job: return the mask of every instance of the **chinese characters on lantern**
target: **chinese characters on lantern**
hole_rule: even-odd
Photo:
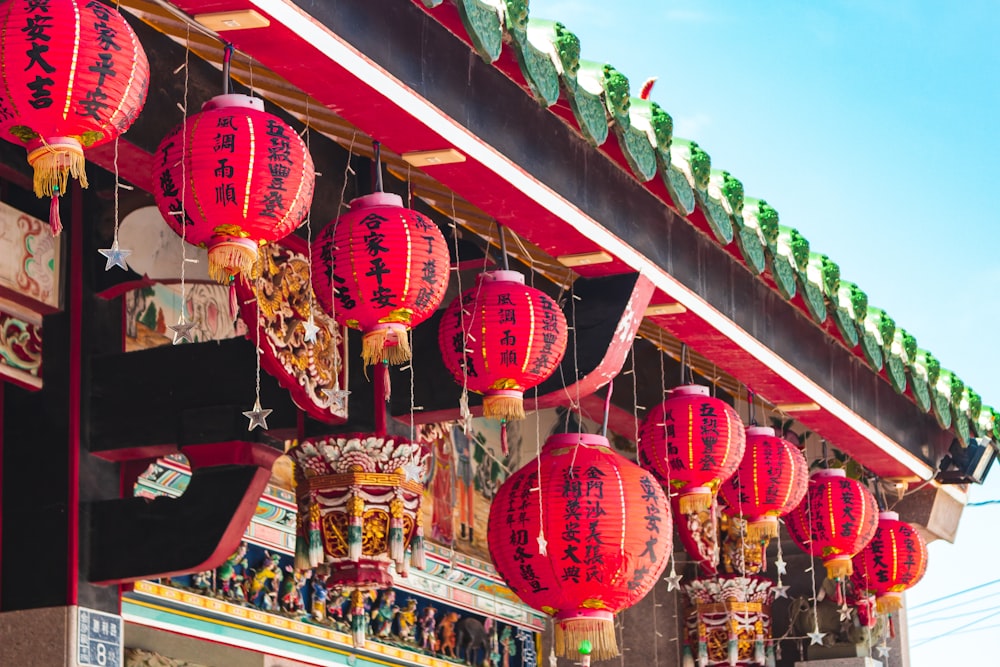
[[[529,588],[531,593],[538,593],[549,589],[543,585],[535,569],[535,555],[527,551],[532,540],[529,534],[530,521],[529,511],[533,494],[532,490],[537,484],[537,472],[530,475],[512,480],[507,505],[504,509],[506,514],[504,522],[510,531],[510,545],[513,549],[512,559],[517,565],[521,582]],[[513,591],[518,590],[513,583],[509,582]]]
[[[29,104],[36,110],[47,108],[53,104],[51,87],[56,83],[51,76],[57,70],[46,58],[46,54],[50,49],[52,18],[48,0],[30,0],[24,4],[29,15],[22,30],[27,36],[29,47],[25,54],[29,61],[24,71],[34,75],[34,79],[28,80],[26,84],[31,93]],[[11,117],[9,110],[4,106],[4,119]]]

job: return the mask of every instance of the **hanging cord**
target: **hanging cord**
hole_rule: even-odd
[[[224,46],[223,57],[222,76],[223,74],[223,94],[232,94],[231,71],[231,63],[233,52],[233,45],[227,42]]]
[[[676,558],[675,551],[672,546],[670,554],[670,571],[666,579],[669,592],[680,588],[680,581],[682,577],[676,573]],[[664,351],[660,350],[659,356],[661,387],[661,399],[665,401],[669,392],[666,385],[665,356]],[[665,451],[669,450],[669,437],[668,426],[665,418],[655,425],[662,427]],[[668,464],[664,469],[666,482],[663,487],[669,503],[670,503],[671,491],[670,469]],[[677,619],[677,607],[675,604],[673,619],[676,625]],[[682,345],[682,357],[685,353],[685,346]]]
[[[372,172],[372,183],[374,192],[383,192],[383,181],[381,159],[381,150],[379,141],[375,140],[372,143],[373,149]]]

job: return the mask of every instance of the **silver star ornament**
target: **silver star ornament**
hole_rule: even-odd
[[[778,558],[774,562],[778,575],[787,575],[787,563],[783,559],[783,557],[779,554]]]
[[[326,400],[326,407],[334,413],[343,413],[347,411],[348,403],[348,396],[352,393],[348,390],[341,390],[338,385],[333,388],[325,388],[321,390]]]
[[[827,633],[820,632],[818,627],[812,632],[807,634],[810,640],[810,645],[818,645],[822,644],[823,637],[825,637]]]
[[[166,327],[173,332],[172,344],[176,345],[183,341],[194,342],[192,337],[191,330],[196,324],[192,322],[188,323],[182,313],[178,320],[177,324]]]
[[[98,252],[106,258],[105,272],[111,270],[114,266],[118,266],[123,270],[129,270],[126,258],[133,252],[129,249],[120,248],[117,238],[113,241],[111,248],[99,249]]]
[[[274,411],[271,409],[264,409],[261,407],[259,397],[255,401],[253,409],[249,411],[244,411],[242,414],[249,419],[248,431],[251,431],[259,427],[266,431],[268,428],[266,418]]]
[[[845,602],[838,609],[840,621],[849,621],[852,616],[852,608]]]
[[[887,659],[891,648],[884,644],[877,647],[875,648],[879,655],[879,658],[883,659]]]
[[[682,578],[682,575],[678,575],[672,566],[670,574],[664,579],[668,585],[668,592],[671,591],[678,590],[680,587],[680,582]]]
[[[304,335],[304,342],[315,343],[316,341],[317,335],[320,328],[315,322],[314,318],[310,314],[310,318],[303,323]]]
[[[773,587],[772,590],[773,590],[775,599],[779,598],[783,598],[788,599],[788,595],[789,585],[780,585],[780,584]]]

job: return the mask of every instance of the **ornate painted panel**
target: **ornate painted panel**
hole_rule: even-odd
[[[544,629],[545,617],[521,603],[505,585],[488,562],[446,546],[427,544],[427,571],[410,570],[406,576],[394,575],[393,586],[365,597],[367,639],[362,647],[352,647],[348,597],[328,591],[324,575],[314,570],[294,571],[296,509],[294,492],[272,485],[261,499],[239,551],[217,570],[139,583],[123,600],[123,612],[144,613],[155,608],[162,614],[236,624],[256,632],[285,637],[292,652],[304,639],[335,652],[348,652],[375,662],[442,666],[471,661],[496,667],[535,667],[539,650],[540,632]],[[158,460],[140,478],[134,491],[137,496],[181,495],[189,480],[189,471],[181,455]],[[487,491],[497,483],[488,455],[469,449],[470,462],[475,462],[481,488]],[[280,465],[272,481],[288,480]],[[489,447],[492,439],[487,433],[479,447]]]
[[[48,223],[0,202],[0,295],[36,309],[41,313],[49,313],[60,309],[60,237],[52,237],[49,231]]]

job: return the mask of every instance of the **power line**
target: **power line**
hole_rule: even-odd
[[[1000,615],[1000,610],[989,614],[964,625],[958,627],[925,640],[923,640],[914,645],[913,649],[937,640],[943,638],[950,636],[985,621]]]
[[[943,617],[936,617],[932,615],[932,617],[910,623],[911,626],[915,626],[928,623],[936,623],[966,617],[975,614],[988,612],[996,610],[1000,610],[1000,606],[993,606],[995,607],[984,608],[967,611],[966,612]]]
[[[961,591],[937,598],[933,600],[916,605],[910,608],[912,610],[927,606],[977,590],[1000,583],[1000,579],[996,579],[991,581],[968,588]]]
[[[971,502],[966,504],[966,507],[973,507],[984,506],[989,505],[1000,504],[1000,499],[991,500],[976,502]]]
[[[995,593],[987,595],[939,608],[926,610],[915,614],[911,614],[907,617],[911,620],[914,620],[928,616],[930,616],[959,607],[970,605],[974,603],[996,597]],[[931,602],[921,604],[931,604],[937,601],[929,601]]]

